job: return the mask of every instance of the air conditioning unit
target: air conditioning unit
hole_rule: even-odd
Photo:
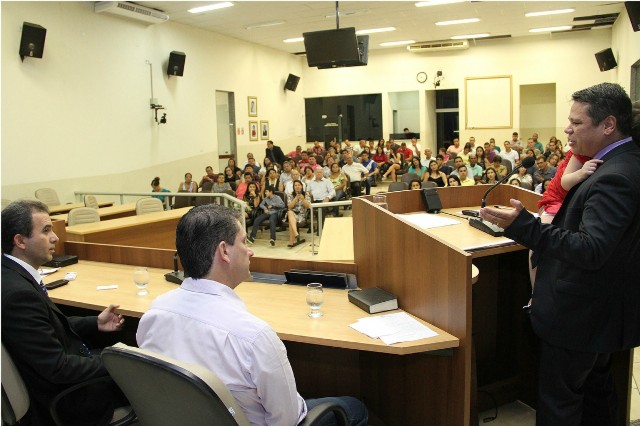
[[[457,50],[461,50],[468,49],[469,45],[468,40],[444,40],[446,41],[441,41],[418,43],[407,46],[407,50],[417,53],[421,53],[439,51]]]
[[[141,6],[133,3],[118,1],[99,1],[94,3],[94,13],[106,13],[122,17],[145,22],[152,24],[162,23],[168,20],[169,16],[159,11]]]

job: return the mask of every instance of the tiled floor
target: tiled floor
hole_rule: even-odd
[[[312,254],[311,245],[312,238],[306,229],[302,229],[300,236],[306,239],[306,243],[293,248],[288,248],[288,231],[277,232],[276,247],[271,247],[269,243],[269,230],[259,231],[255,243],[252,247],[255,255],[263,257],[284,258],[293,258],[303,260],[315,260],[315,255]],[[535,411],[523,403],[517,401],[499,407],[497,419],[489,422],[492,426],[535,426]],[[634,351],[633,375],[630,420],[640,419],[640,348]],[[388,189],[388,180],[372,189],[372,193],[383,192]],[[492,409],[480,414],[481,424],[483,419],[496,415]],[[351,215],[351,210],[340,210],[347,216]],[[319,238],[316,236],[315,243],[319,246]]]

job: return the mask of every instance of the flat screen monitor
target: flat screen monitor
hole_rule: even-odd
[[[309,67],[321,67],[321,68],[356,65],[360,62],[360,55],[358,47],[358,41],[355,32],[355,27],[303,33],[305,48]]]

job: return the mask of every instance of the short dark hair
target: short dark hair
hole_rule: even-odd
[[[14,239],[15,235],[31,236],[33,229],[33,222],[32,218],[33,214],[38,212],[49,213],[48,207],[42,202],[35,200],[19,200],[11,203],[1,212],[2,248],[2,252],[6,254],[10,254],[14,247]]]
[[[597,125],[608,116],[612,116],[616,118],[616,127],[622,134],[627,135],[631,134],[632,120],[632,104],[630,98],[620,85],[612,83],[602,83],[577,91],[572,94],[572,100],[581,103],[588,105],[587,112],[594,125]]]
[[[206,276],[212,267],[214,255],[219,244],[223,241],[230,245],[234,245],[236,237],[241,228],[238,212],[228,207],[215,204],[208,204],[193,208],[180,219],[176,232],[176,248],[186,275],[196,279]]]

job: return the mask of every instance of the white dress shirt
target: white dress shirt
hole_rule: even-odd
[[[309,181],[308,180],[307,189],[311,194],[313,201],[323,201],[326,197],[330,200],[334,198],[336,194],[335,190],[331,181],[326,178],[322,178],[321,180],[314,179]]]
[[[306,417],[307,409],[304,400],[297,392],[294,376],[283,343],[267,323],[249,313],[242,301],[232,289],[215,281],[187,278],[179,288],[156,298],[151,307],[141,318],[136,335],[139,347],[187,362],[197,363],[213,371],[229,389],[241,407],[252,425],[270,425],[295,426]]]

